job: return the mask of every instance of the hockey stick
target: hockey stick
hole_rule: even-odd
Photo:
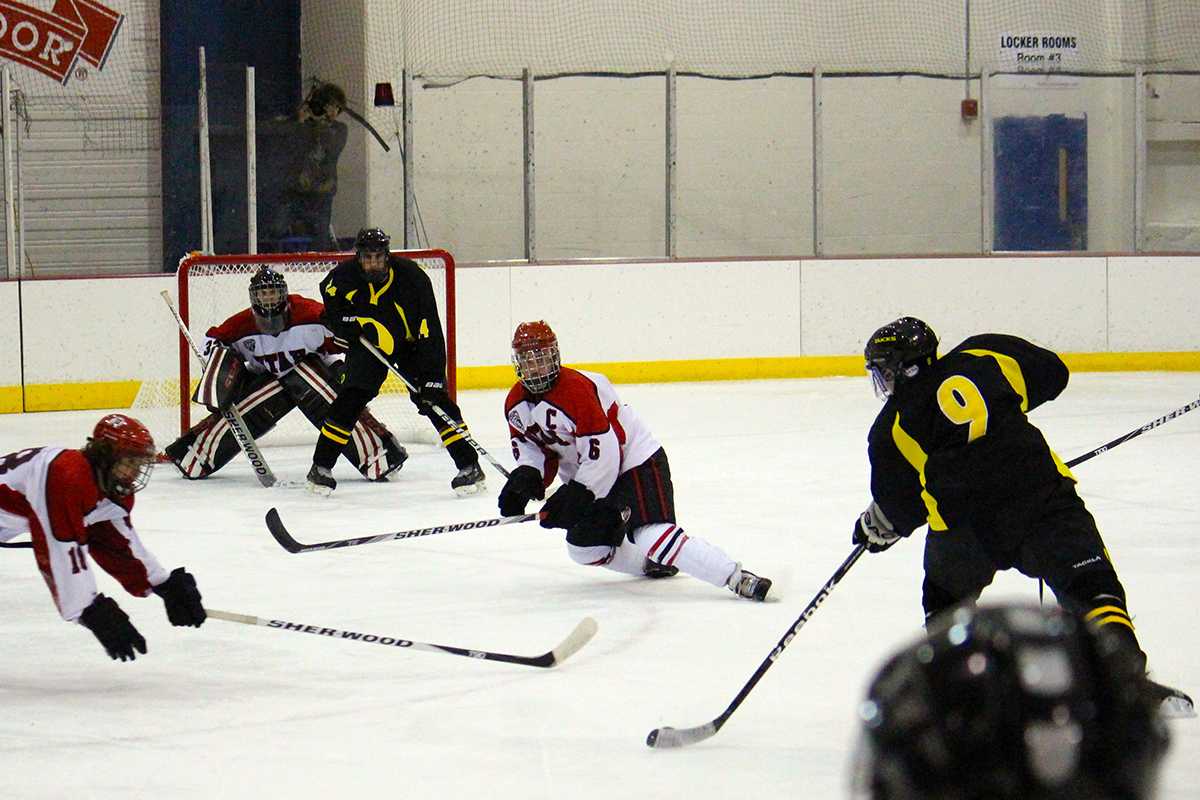
[[[529,521],[536,519],[537,514],[528,514],[421,528],[369,536],[343,539],[311,544],[302,544],[293,538],[284,525],[276,509],[272,507],[266,514],[266,524],[273,537],[284,549],[291,553],[300,553],[339,548],[467,530],[473,530]]]
[[[689,745],[711,737],[721,728],[820,605],[865,551],[865,543],[856,546],[815,598],[812,600],[725,710],[712,721],[692,728],[678,729],[667,726],[652,730],[646,738],[647,745],[654,748],[674,748]],[[1066,462],[1068,468],[1078,465],[1120,444],[1191,410],[1200,406],[1200,397],[1193,402],[1155,420],[1087,453]]]
[[[511,473],[494,458],[471,436],[464,423],[460,424],[452,419],[445,411],[435,404],[430,404],[430,408],[447,424],[460,434],[466,442],[474,448],[478,454],[484,457],[499,472],[507,479]],[[371,343],[361,336],[359,340],[368,351],[391,371],[395,376],[401,380],[410,392],[415,395],[419,393],[415,386]]]
[[[272,487],[278,482],[258,447],[235,404],[230,404],[219,409],[222,416],[227,422],[238,443],[247,457],[261,485],[265,487]],[[174,305],[167,290],[162,290],[160,293],[176,321],[181,333],[202,365],[208,364]]]
[[[590,641],[598,630],[598,625],[592,617],[586,617],[556,646],[546,653],[536,656],[524,656],[415,641],[395,637],[361,633],[281,620],[270,619],[207,608],[207,615],[211,618],[248,625],[260,626],[285,631],[314,634],[328,637],[409,649],[444,653],[481,660],[498,661],[542,668],[552,668],[563,662]]]
[[[850,569],[867,549],[865,543],[854,546],[850,554],[810,602],[724,711],[712,721],[696,727],[679,729],[667,726],[653,730],[647,735],[646,744],[653,748],[676,748],[699,742],[716,734],[778,658]]]
[[[0,548],[24,549],[33,548],[33,542],[20,542],[16,543],[0,542]]]

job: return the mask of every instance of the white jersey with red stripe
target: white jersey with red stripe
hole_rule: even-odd
[[[132,496],[115,502],[101,493],[92,468],[81,450],[47,447],[26,449],[0,457],[0,541],[6,541],[27,532],[31,535],[36,561],[63,619],[75,622],[98,593],[90,562],[96,562],[134,596],[148,596],[152,588],[168,578],[168,573],[144,547],[131,524]]]
[[[538,469],[549,483],[557,473],[563,483],[574,480],[591,490],[597,498],[607,496],[618,476],[643,463],[662,447],[632,407],[622,403],[609,379],[602,374],[563,367],[555,384],[545,395],[533,395],[519,382],[509,392],[505,406],[514,457],[518,466],[532,466]]]
[[[216,342],[233,348],[251,372],[272,374],[278,377],[288,372],[309,353],[317,353],[327,365],[338,360],[345,348],[335,343],[332,333],[322,320],[324,309],[322,303],[290,293],[288,322],[277,335],[259,332],[251,308],[244,309],[208,331],[203,353],[208,356]]]

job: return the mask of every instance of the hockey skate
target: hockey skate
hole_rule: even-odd
[[[1152,696],[1159,701],[1160,715],[1165,718],[1187,718],[1196,717],[1193,700],[1187,694],[1178,689],[1160,684],[1147,677],[1146,683]]]
[[[678,567],[671,565],[662,565],[646,557],[643,564],[643,575],[648,578],[655,579],[666,578],[674,576],[679,572]]]
[[[739,562],[727,582],[727,587],[736,594],[741,597],[763,602],[772,584],[771,580],[742,569]]]
[[[307,475],[307,483],[306,488],[309,493],[320,496],[329,496],[336,487],[337,481],[332,477],[331,470],[319,466],[314,463]]]
[[[459,497],[483,492],[486,488],[485,475],[477,462],[462,468],[451,481],[451,487]]]

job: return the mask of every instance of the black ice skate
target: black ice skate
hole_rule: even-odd
[[[331,474],[331,470],[314,464],[310,469],[307,475],[307,491],[313,494],[321,496],[329,496],[336,487],[336,481]]]
[[[674,577],[678,572],[678,567],[671,565],[662,565],[646,557],[643,566],[643,575],[648,578],[654,579]]]
[[[451,482],[451,487],[458,496],[465,496],[482,492],[486,489],[485,476],[478,463],[461,468]]]
[[[739,563],[727,581],[728,588],[740,597],[763,602],[772,584],[771,580],[742,569]]]
[[[1187,718],[1196,717],[1193,701],[1187,694],[1178,689],[1160,684],[1147,678],[1146,682],[1152,695],[1160,702],[1160,714],[1165,718]]]

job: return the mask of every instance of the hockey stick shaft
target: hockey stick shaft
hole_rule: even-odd
[[[235,404],[230,404],[220,409],[220,413],[229,425],[234,437],[245,454],[261,485],[269,488],[278,482],[262,454]],[[162,290],[160,293],[177,324],[181,333],[202,365],[206,366],[207,362],[173,303],[167,290]]]
[[[715,734],[731,716],[792,641],[800,630],[809,620],[866,550],[866,544],[860,544],[855,547],[798,617],[723,712],[711,722],[693,728],[679,729],[665,727],[652,730],[646,740],[647,746],[659,748],[680,747],[706,739]]]
[[[537,518],[537,514],[526,514],[517,516],[496,518],[413,529],[391,533],[335,540],[311,544],[302,544],[294,539],[284,525],[276,509],[272,508],[266,513],[266,524],[273,537],[284,549],[291,553],[301,553],[370,544],[380,542],[420,537],[458,531],[474,530],[530,521]]]
[[[421,642],[393,636],[369,634],[286,620],[268,619],[246,614],[223,611],[209,608],[205,610],[210,618],[241,624],[270,628],[281,631],[311,634],[336,639],[414,650],[419,650],[465,657],[481,660],[497,661],[535,667],[548,668],[556,666],[582,647],[594,636],[598,628],[597,623],[590,617],[584,618],[563,641],[550,651],[537,656],[524,656],[492,651]]]
[[[1153,429],[1200,406],[1200,397],[1188,404],[1158,418],[1111,441],[1089,452],[1077,457],[1066,463],[1066,467],[1073,467],[1107,451],[1127,441]]]
[[[460,434],[465,441],[476,450],[479,455],[483,457],[499,472],[507,479],[510,475],[509,471],[492,456],[472,437],[465,424],[457,422],[436,404],[430,404],[430,408],[448,425]],[[415,395],[419,393],[414,385],[371,343],[364,338],[360,337],[361,344],[393,374],[404,383],[410,393]]]

